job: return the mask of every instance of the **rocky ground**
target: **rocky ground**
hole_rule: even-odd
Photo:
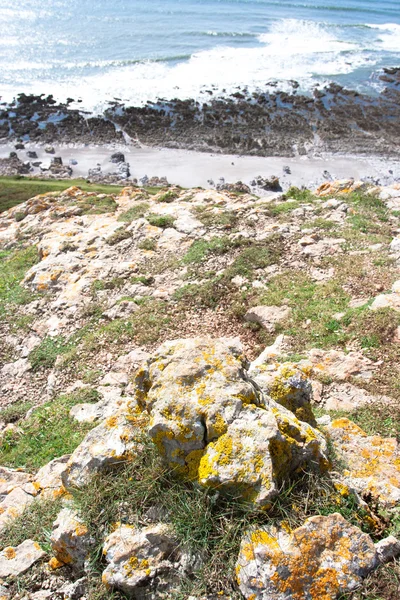
[[[251,94],[245,89],[240,89],[229,98],[214,98],[213,91],[209,90],[209,101],[201,103],[194,100],[160,100],[156,103],[149,103],[142,107],[127,107],[116,102],[111,104],[103,116],[93,116],[79,109],[79,104],[70,99],[65,104],[58,104],[53,97],[20,95],[14,103],[0,105],[0,141],[15,140],[48,143],[123,143],[126,139],[131,143],[232,154],[246,154],[264,156],[287,156],[306,155],[317,151],[398,156],[400,132],[400,69],[384,69],[378,79],[386,86],[378,96],[372,97],[332,84],[324,88],[315,88],[311,97],[298,93],[298,82],[292,82],[292,93],[274,92],[259,92]]]
[[[0,365],[1,425],[0,596],[22,600],[49,598],[136,598],[284,600],[352,598],[396,600],[399,596],[400,513],[399,392],[400,325],[400,185],[380,187],[348,180],[325,184],[313,192],[296,188],[259,197],[241,184],[218,190],[127,187],[117,194],[102,194],[73,187],[35,197],[0,215]]]

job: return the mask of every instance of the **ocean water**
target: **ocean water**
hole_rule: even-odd
[[[230,94],[239,86],[254,90],[270,89],[277,82],[280,89],[287,89],[289,80],[297,80],[304,91],[331,81],[374,94],[380,89],[378,74],[383,67],[400,66],[400,0],[17,0],[0,0],[0,96],[7,101],[18,93],[52,93],[59,101],[70,97],[82,99],[81,107],[98,113],[114,98],[137,105],[160,98],[209,98],[208,89],[217,94]]]

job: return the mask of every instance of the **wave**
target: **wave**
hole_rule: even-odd
[[[382,49],[388,51],[400,52],[400,24],[394,23],[387,23],[385,24],[368,24],[367,26],[371,29],[377,30],[381,32],[377,41],[381,48]]]

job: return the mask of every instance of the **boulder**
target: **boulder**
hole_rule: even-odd
[[[258,323],[269,332],[275,331],[276,324],[285,320],[288,318],[291,312],[291,308],[286,306],[256,306],[247,311],[244,317],[245,321]]]
[[[0,504],[0,531],[6,527],[13,519],[22,514],[25,508],[34,500],[34,496],[32,494],[28,493],[21,487],[16,487],[8,494]]]
[[[391,293],[382,294],[376,297],[372,304],[370,308],[374,311],[385,308],[390,308],[398,313],[400,310],[400,281],[396,281],[392,287]]]
[[[225,490],[266,508],[278,491],[280,482],[301,465],[312,465],[323,470],[327,465],[325,440],[319,432],[308,424],[297,419],[294,414],[265,395],[248,377],[246,370],[247,365],[239,340],[197,338],[164,342],[136,375],[137,399],[140,407],[150,415],[149,434],[167,463],[181,476],[197,481],[203,486]]]
[[[63,495],[66,491],[62,483],[61,475],[71,455],[66,455],[54,459],[40,469],[37,473],[33,484],[37,490],[41,492],[41,497],[52,498],[57,498]]]
[[[108,587],[117,588],[129,595],[135,597],[138,592],[145,587],[157,585],[158,591],[162,580],[164,585],[171,579],[177,576],[177,563],[180,557],[177,540],[170,528],[164,524],[161,523],[140,529],[127,525],[120,525],[105,541],[103,552],[105,560],[109,563],[102,576],[103,583]]]
[[[21,470],[17,469],[13,469],[1,466],[0,467],[0,497],[8,494],[15,488],[24,486],[32,481],[32,475]]]
[[[140,429],[133,415],[126,414],[122,411],[109,417],[98,426],[90,431],[82,442],[72,454],[62,474],[62,481],[65,488],[78,487],[84,486],[95,473],[127,460],[135,453],[141,451],[140,436]]]
[[[80,571],[83,569],[85,562],[88,557],[89,550],[93,542],[87,528],[74,510],[69,508],[62,509],[53,525],[53,528],[50,539],[52,549],[54,556],[50,562],[50,567],[55,568],[62,565],[69,565],[75,570]]]
[[[356,589],[362,581],[378,564],[377,552],[370,536],[348,522],[338,513],[327,516],[317,516],[307,519],[302,526],[289,533],[286,529],[273,527],[265,530],[255,530],[246,535],[242,542],[236,568],[237,579],[241,592],[246,600],[333,600]]]
[[[383,438],[377,435],[369,436],[358,426],[347,418],[341,418],[333,421],[325,427],[337,455],[346,464],[346,468],[343,472],[344,483],[356,491],[367,500],[371,499],[382,507],[390,509],[400,502],[400,449],[396,438]]]
[[[36,562],[45,556],[46,552],[42,549],[38,543],[32,540],[26,540],[16,547],[7,547],[0,551],[0,577],[5,578],[11,576],[19,576],[25,572]]]
[[[116,152],[111,155],[110,162],[117,164],[120,163],[124,163],[125,161],[125,155],[121,152]]]

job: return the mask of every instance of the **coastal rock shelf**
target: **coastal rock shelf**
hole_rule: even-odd
[[[36,196],[0,214],[0,333],[4,342],[0,349],[0,595],[14,600],[128,598],[212,600],[337,600],[344,594],[353,600],[379,589],[382,598],[390,598],[398,582],[400,477],[399,406],[400,313],[397,298],[400,288],[400,185],[381,187],[350,180],[326,183],[313,191],[295,188],[259,198],[240,182],[221,189],[129,186],[110,194],[73,187]]]

